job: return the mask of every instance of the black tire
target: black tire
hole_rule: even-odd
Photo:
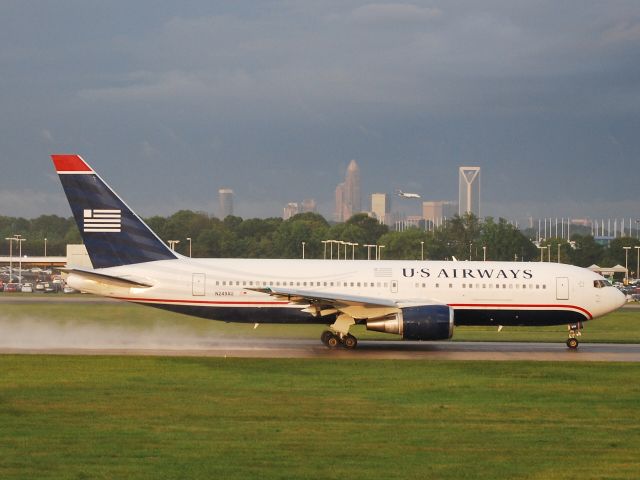
[[[329,338],[333,336],[334,336],[332,332],[327,330],[328,331],[324,331],[321,335],[321,341],[324,345],[328,346]]]
[[[340,341],[338,336],[332,333],[330,337],[328,338],[327,345],[329,348],[334,349],[340,346]]]
[[[577,339],[575,338],[568,338],[566,342],[568,348],[572,350],[576,350],[578,347],[579,343]]]
[[[343,344],[345,348],[350,349],[355,349],[357,345],[357,339],[353,335],[349,334],[343,338]]]

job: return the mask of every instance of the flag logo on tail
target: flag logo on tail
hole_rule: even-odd
[[[85,209],[83,215],[84,219],[83,230],[85,232],[117,233],[121,232],[121,220],[122,214],[120,209]]]

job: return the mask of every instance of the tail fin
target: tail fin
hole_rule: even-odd
[[[94,268],[102,268],[177,258],[176,254],[137,216],[79,155],[52,155],[53,161]]]

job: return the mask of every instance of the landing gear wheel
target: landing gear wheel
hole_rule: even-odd
[[[321,335],[321,340],[324,345],[329,346],[329,339],[334,335],[331,331],[327,330],[328,331],[324,331]]]
[[[347,334],[347,335],[343,337],[343,344],[345,348],[350,349],[355,349],[357,345],[357,338],[350,334]]]
[[[568,348],[572,350],[576,350],[578,348],[579,342],[577,339],[578,338],[568,338],[566,342]]]
[[[568,348],[572,350],[576,350],[579,344],[578,337],[582,336],[580,331],[583,327],[582,322],[578,322],[576,323],[568,325],[569,337],[566,342]]]
[[[331,349],[332,349],[336,348],[340,346],[340,340],[338,336],[332,333],[331,334],[327,341],[326,345]]]

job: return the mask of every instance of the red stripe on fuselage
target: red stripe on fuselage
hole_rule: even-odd
[[[492,308],[507,309],[555,309],[576,310],[582,312],[591,320],[594,316],[587,310],[581,307],[572,305],[536,304],[463,304],[449,304],[450,307],[454,308],[479,308],[488,310]]]
[[[213,301],[191,300],[166,299],[144,298],[115,297],[111,297],[120,300],[144,303],[144,302],[153,303],[164,303],[187,304],[214,305],[238,305],[249,306],[280,305],[288,305],[290,302],[263,301],[255,302],[227,301]]]
[[[91,172],[92,170],[83,160],[79,155],[57,154],[51,156],[57,172]]]

